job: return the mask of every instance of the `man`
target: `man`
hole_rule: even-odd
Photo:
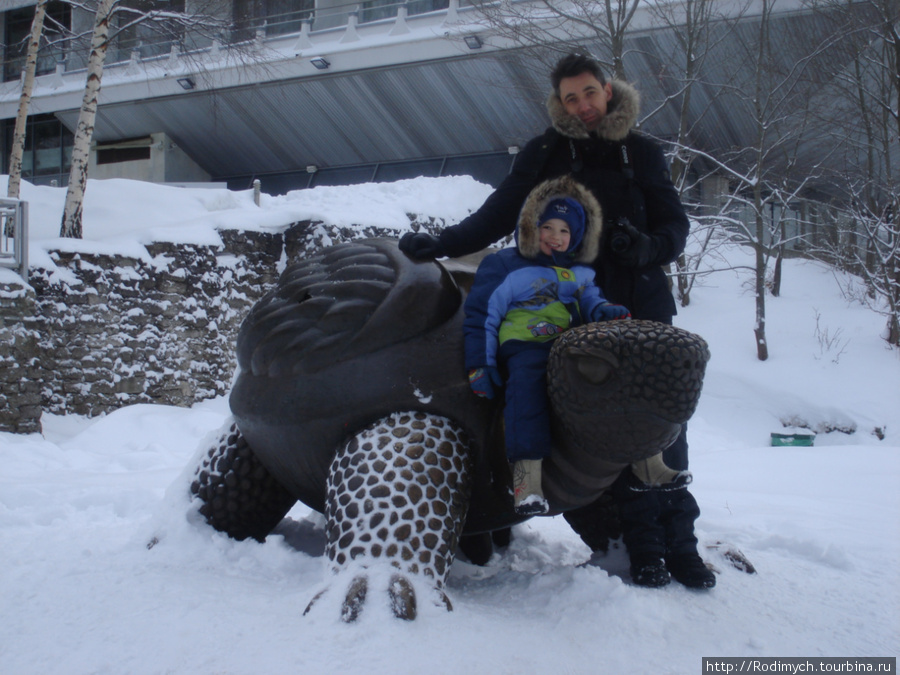
[[[633,131],[639,112],[639,94],[630,84],[620,81],[607,82],[598,64],[586,56],[570,54],[559,61],[551,75],[553,90],[546,103],[553,127],[529,142],[518,155],[511,172],[477,212],[436,236],[425,233],[409,233],[401,239],[400,248],[413,258],[457,257],[480,250],[513,232],[521,206],[529,192],[541,181],[568,174],[590,189],[602,206],[604,227],[600,253],[593,265],[597,281],[609,301],[629,308],[633,317],[671,324],[676,308],[663,267],[683,252],[690,225],[672,181],[662,151],[655,142]],[[639,483],[628,470],[610,492],[618,506],[624,542],[629,551],[632,580],[641,586],[658,587],[667,584],[671,577],[695,589],[715,586],[715,577],[699,557],[693,525],[700,510],[685,485],[673,490],[635,491]],[[565,514],[566,519],[593,550],[606,550],[612,532],[609,528],[609,495],[594,504]],[[684,431],[663,457],[672,469],[687,470],[687,441]]]

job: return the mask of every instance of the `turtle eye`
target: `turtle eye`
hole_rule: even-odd
[[[586,356],[578,359],[576,363],[576,368],[578,372],[584,379],[593,384],[601,384],[609,378],[613,371],[611,364],[601,359]]]

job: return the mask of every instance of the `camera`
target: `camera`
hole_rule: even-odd
[[[615,225],[610,238],[610,247],[613,252],[617,254],[625,253],[632,245],[632,238],[628,230],[631,226],[630,221],[625,217],[620,217]]]

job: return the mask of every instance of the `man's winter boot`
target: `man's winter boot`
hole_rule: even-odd
[[[692,479],[690,472],[686,471],[677,471],[669,467],[664,463],[662,453],[658,453],[647,459],[632,463],[631,468],[632,474],[640,481],[636,485],[632,480],[631,489],[641,491],[652,489],[667,490],[681,489],[690,483]]]
[[[615,540],[621,537],[623,533],[622,517],[620,505],[611,491],[606,491],[592,504],[563,512],[564,518],[572,528],[590,548],[592,552],[601,552],[606,553],[609,549],[611,540]]]
[[[686,587],[700,589],[708,589],[716,586],[716,576],[704,562],[697,552],[689,552],[691,553],[671,554],[666,555],[666,566],[674,579]]]
[[[542,460],[519,460],[514,463],[512,468],[514,495],[514,508],[516,513],[520,515],[541,515],[549,512],[549,505],[542,493],[541,480],[541,466]]]
[[[630,557],[631,563],[630,568],[630,572],[633,583],[640,586],[652,588],[659,588],[669,584],[671,577],[661,556],[654,554],[635,554]]]

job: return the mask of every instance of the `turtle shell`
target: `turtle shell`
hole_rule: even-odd
[[[238,374],[229,401],[238,426],[262,464],[297,498],[316,510],[323,510],[329,464],[343,442],[376,420],[398,410],[420,410],[460,421],[477,449],[486,447],[496,406],[471,395],[465,373],[462,344],[463,294],[452,275],[440,264],[413,261],[399,251],[393,239],[369,239],[337,245],[287,267],[275,287],[254,306],[243,323],[237,339]]]

